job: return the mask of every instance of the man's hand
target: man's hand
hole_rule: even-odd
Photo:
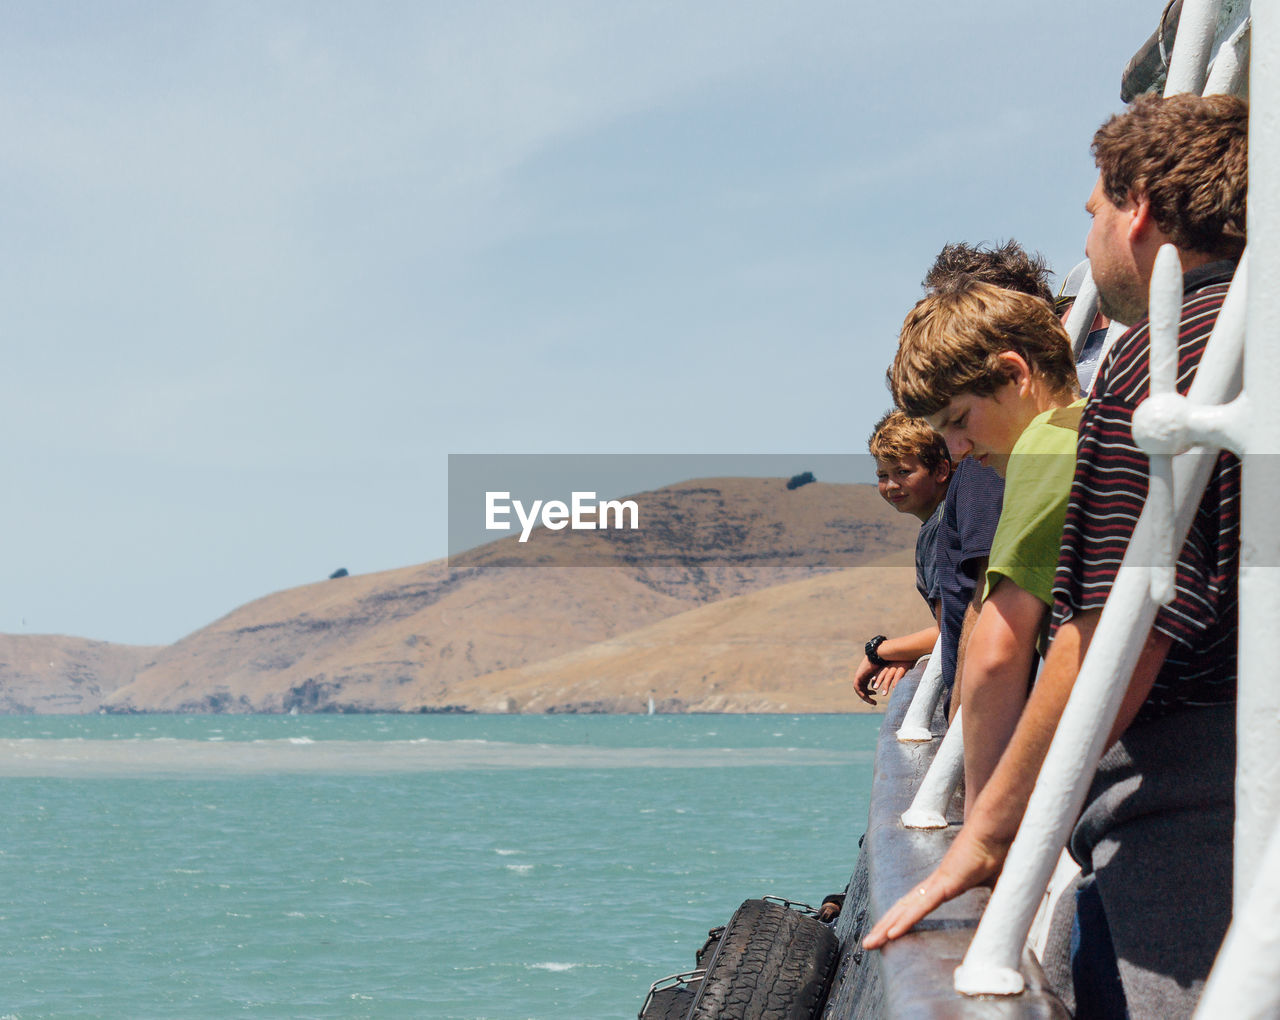
[[[968,827],[962,829],[935,871],[920,885],[899,900],[877,923],[863,941],[864,949],[877,949],[906,933],[917,923],[942,904],[975,887],[993,884],[1003,865],[1010,844],[995,846],[986,845],[970,834]]]

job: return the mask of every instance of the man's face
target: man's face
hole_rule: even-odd
[[[949,465],[941,464],[931,472],[916,456],[908,455],[898,459],[876,459],[878,489],[881,496],[899,512],[912,514],[923,519],[934,510],[944,494],[949,473]]]
[[[1132,325],[1146,314],[1148,305],[1148,285],[1139,270],[1130,241],[1130,225],[1135,208],[1132,198],[1119,208],[1106,195],[1100,175],[1086,204],[1086,210],[1093,217],[1086,243],[1086,254],[1090,261],[1093,279],[1098,289],[1100,310],[1107,316],[1126,325]]]
[[[925,419],[945,440],[953,461],[968,457],[995,470],[1002,478],[1005,474],[1010,454],[1020,435],[1036,412],[1021,399],[1013,382],[1008,382],[988,397],[967,393],[956,396],[941,410]]]

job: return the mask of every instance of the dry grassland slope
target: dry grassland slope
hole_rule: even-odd
[[[830,685],[870,631],[916,626],[923,611],[907,567],[884,567],[886,556],[908,564],[918,523],[891,512],[870,486],[815,483],[789,492],[781,479],[701,479],[637,495],[643,526],[638,532],[536,532],[526,545],[508,537],[446,561],[307,585],[260,598],[166,648],[147,650],[130,678],[103,674],[104,708],[110,711],[635,711],[652,695],[670,710],[796,711],[853,706]],[[632,634],[632,645],[605,644],[594,653],[613,665],[587,683],[573,655]],[[814,585],[760,600],[766,589],[808,581]],[[573,568],[553,565],[584,561],[603,565]]]

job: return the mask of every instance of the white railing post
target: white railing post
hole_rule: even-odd
[[[942,676],[941,634],[929,658],[923,674],[896,736],[900,742],[924,743],[933,740],[931,724],[944,692]]]
[[[1280,530],[1276,526],[1276,510],[1280,503],[1280,371],[1280,303],[1275,286],[1280,278],[1280,195],[1274,183],[1280,170],[1280,58],[1280,19],[1273,3],[1258,3],[1251,12],[1259,43],[1252,47],[1249,161],[1250,188],[1248,197],[1249,287],[1247,310],[1249,344],[1246,349],[1245,372],[1250,406],[1260,409],[1249,424],[1242,493],[1242,540],[1240,586],[1240,669],[1238,698],[1235,851],[1235,910],[1244,909],[1267,839],[1280,818],[1280,757],[1275,752],[1276,734],[1280,732],[1280,685],[1276,679],[1275,619],[1280,602]]]
[[[1098,292],[1092,277],[1091,269],[1085,260],[1085,274],[1080,284],[1064,325],[1065,330],[1072,343],[1073,354],[1078,358],[1090,328],[1098,310]]]
[[[1145,566],[1128,564],[1133,555],[1127,555],[1110,595],[1087,656],[1063,714],[998,883],[961,966],[955,972],[955,989],[965,995],[1015,995],[1025,988],[1018,964],[1036,911],[1101,756],[1106,734],[1118,711],[1125,685],[1118,678],[1131,675],[1141,649],[1131,637],[1154,620],[1155,608],[1149,598],[1150,572]],[[1141,563],[1150,544],[1150,527],[1138,527],[1128,549]]]
[[[901,816],[903,827],[914,829],[935,829],[947,827],[946,810],[964,773],[963,743],[961,717],[963,712],[961,707],[956,713],[908,809]]]
[[[1261,859],[1256,882],[1240,896],[1228,934],[1196,1009],[1195,1020],[1216,1020],[1226,1016],[1238,1020],[1271,1020],[1280,1014],[1280,884],[1274,876],[1280,875],[1280,825],[1276,826]]]
[[[1251,42],[1251,19],[1246,18],[1227,39],[1223,40],[1209,70],[1204,90],[1204,95],[1221,94],[1247,95]]]
[[[1149,345],[1149,397],[1134,414],[1133,429],[1135,439],[1149,456],[1149,487],[1146,508],[1152,519],[1154,559],[1151,564],[1151,598],[1160,604],[1168,604],[1174,597],[1178,545],[1174,533],[1173,454],[1177,452],[1181,403],[1176,387],[1179,333],[1183,292],[1182,270],[1176,247],[1166,243],[1157,252],[1150,288]],[[1146,432],[1162,441],[1142,443],[1142,422],[1147,424]]]
[[[1158,606],[1151,596],[1153,572],[1149,564],[1159,562],[1153,540],[1153,510],[1149,504],[1142,513],[1050,747],[1000,879],[962,965],[956,970],[955,987],[964,994],[1018,994],[1024,985],[1017,965],[1034,916],[1061,850],[1076,819],[1143,646],[1134,636],[1149,633]],[[1239,394],[1243,340],[1244,274],[1238,272],[1203,356],[1188,398],[1191,405],[1219,405]],[[1174,548],[1181,548],[1215,461],[1210,455],[1176,459],[1173,470]],[[1169,299],[1171,288],[1156,286],[1152,289],[1153,320],[1167,313],[1155,304]],[[1165,259],[1164,272],[1177,270]]]
[[[1202,94],[1206,82],[1211,49],[1214,41],[1220,4],[1218,0],[1184,0],[1180,16],[1164,92],[1165,96],[1183,93]]]

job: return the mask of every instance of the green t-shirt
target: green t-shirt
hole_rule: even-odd
[[[1052,608],[1052,589],[1075,466],[1078,431],[1084,399],[1065,407],[1047,411],[1035,417],[1017,440],[1008,462],[1001,514],[991,547],[983,597],[988,597],[1000,578],[1007,578]]]

